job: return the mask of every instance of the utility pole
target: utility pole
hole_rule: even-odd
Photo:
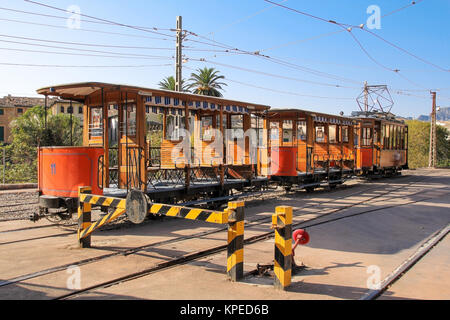
[[[177,20],[177,29],[176,50],[176,58],[175,87],[175,91],[180,92],[182,91],[182,42],[183,38],[182,33],[183,35],[182,22],[182,17],[178,15]]]
[[[433,101],[432,104],[431,122],[430,137],[430,141],[429,162],[429,167],[431,168],[435,168],[436,166],[437,151],[436,142],[437,137],[436,136],[436,92],[431,92]]]

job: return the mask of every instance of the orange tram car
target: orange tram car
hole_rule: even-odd
[[[40,94],[83,103],[83,147],[42,147],[38,153],[38,183],[40,195],[40,213],[35,219],[49,214],[49,209],[60,209],[69,218],[77,208],[78,186],[91,186],[93,194],[124,198],[132,190],[141,190],[152,202],[172,204],[217,206],[239,196],[279,186],[287,189],[304,189],[311,191],[320,186],[334,187],[355,176],[371,176],[397,173],[407,166],[407,126],[402,122],[387,116],[360,113],[345,117],[295,109],[272,110],[269,106],[200,95],[108,83],[89,82],[48,87],[36,90]]]

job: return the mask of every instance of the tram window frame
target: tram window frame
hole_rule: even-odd
[[[178,142],[183,140],[184,135],[182,134],[182,130],[186,128],[185,123],[185,114],[184,110],[178,109],[176,109],[176,114],[171,113],[166,115],[166,127],[165,125],[166,130],[165,134],[166,140]],[[174,119],[175,123],[172,132],[169,132],[169,119]],[[180,113],[181,110],[181,115]]]
[[[385,150],[390,150],[391,148],[391,137],[390,126],[391,125],[387,124],[385,126]]]
[[[349,143],[350,139],[349,138],[349,126],[341,126],[342,142],[345,143]],[[345,131],[345,135],[344,133]]]
[[[280,132],[279,134],[280,128],[280,122],[278,121],[270,121],[270,140],[273,141],[277,141],[277,143],[279,142],[280,138]],[[276,136],[275,134],[276,132]]]
[[[324,124],[316,124],[315,127],[315,142],[318,143],[327,143],[326,130],[326,125]],[[319,127],[320,128],[324,129],[321,132],[321,136],[318,135],[319,131]]]
[[[255,131],[257,139],[257,146],[260,147],[264,147],[264,120],[263,118],[256,115],[251,115],[251,128]]]
[[[400,149],[398,147],[399,140],[398,142],[399,139],[398,138],[398,126],[394,126],[394,134],[395,140],[394,145],[394,149],[396,150]]]
[[[307,141],[307,124],[306,120],[298,120],[297,123],[297,140],[303,141]],[[302,133],[304,134],[301,134]]]
[[[332,144],[336,144],[340,143],[339,138],[339,129],[338,125],[337,125],[332,124],[328,125],[328,131],[329,143]],[[331,132],[335,131],[334,132],[334,133]]]
[[[282,123],[282,143],[285,144],[292,144],[294,139],[294,124],[293,120],[283,120]]]
[[[103,108],[100,106],[90,106],[89,109],[89,122],[88,127],[89,139],[92,140],[101,139],[103,136]],[[96,117],[95,119],[93,118]]]
[[[364,147],[372,146],[373,140],[373,128],[369,127],[362,127],[361,142],[361,146]]]
[[[392,125],[389,126],[390,130],[390,150],[394,150],[394,126]]]
[[[402,127],[401,132],[401,150],[405,150],[406,149],[405,147],[405,143],[406,139],[405,138],[405,134],[406,130],[405,127]]]
[[[137,105],[134,103],[126,103],[128,104],[123,104],[122,111],[122,127],[121,132],[123,136],[132,137],[136,137],[137,133]],[[124,132],[126,127],[128,128],[128,132]],[[126,124],[127,119],[128,120],[128,124]]]
[[[200,121],[201,125],[200,132],[202,141],[209,142],[213,141],[213,115],[205,115],[201,117]],[[206,126],[205,127],[205,122],[208,125]]]
[[[356,147],[359,147],[360,128],[355,126],[353,130],[354,137],[353,135],[354,142],[354,146]]]

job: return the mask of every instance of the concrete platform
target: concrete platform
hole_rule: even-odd
[[[189,300],[202,299],[249,300],[358,299],[368,291],[367,282],[371,274],[367,273],[369,266],[379,266],[381,280],[412,254],[428,236],[450,223],[450,170],[423,170],[409,172],[410,176],[362,183],[348,182],[349,187],[327,192],[320,191],[309,194],[299,192],[247,203],[245,238],[270,231],[270,221],[257,224],[254,220],[270,217],[277,205],[291,205],[295,211],[294,223],[298,223],[330,213],[325,217],[307,223],[312,239],[308,246],[297,249],[296,261],[304,263],[307,268],[293,278],[293,283],[288,292],[274,291],[271,278],[250,277],[239,283],[231,283],[226,278],[226,251],[116,285],[91,291],[75,297],[79,299],[176,299]],[[64,230],[50,226],[28,230],[21,230],[31,226],[42,226],[24,222],[13,222],[0,224],[0,299],[50,299],[75,291],[67,286],[71,273],[66,267],[81,260],[108,257],[90,263],[78,264],[82,289],[123,276],[144,270],[163,262],[227,243],[224,227],[200,222],[166,218],[162,221],[154,221],[138,226],[125,225],[122,229],[94,232],[92,239],[93,249],[77,249],[74,229]],[[408,273],[382,297],[402,298],[447,299],[450,283],[445,276],[436,273],[440,270],[450,270],[447,238],[419,263],[435,264],[436,268],[420,286],[428,286],[430,291],[424,290],[422,297],[408,293]],[[245,272],[253,271],[258,263],[265,264],[273,262],[273,238],[245,246]],[[1,282],[59,266],[60,270],[2,286]],[[130,255],[123,255],[124,250],[147,245],[145,249]],[[417,270],[418,275],[411,274],[412,278],[422,277]],[[195,234],[194,238],[180,239]],[[331,217],[336,221],[326,223]]]

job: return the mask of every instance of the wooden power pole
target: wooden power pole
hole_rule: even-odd
[[[437,151],[436,148],[437,148],[436,143],[437,136],[436,135],[436,92],[431,92],[433,101],[432,104],[431,122],[430,137],[430,141],[429,162],[429,167],[431,168],[435,168],[436,166]]]

